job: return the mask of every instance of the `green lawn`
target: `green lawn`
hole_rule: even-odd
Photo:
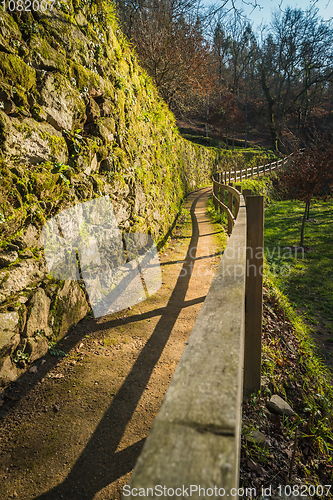
[[[273,201],[265,210],[265,254],[278,286],[304,315],[306,319],[315,324],[319,323],[333,333],[333,201],[313,203],[310,210],[310,219],[317,222],[306,222],[304,244],[312,249],[303,255],[299,253],[295,255],[295,251],[285,247],[299,245],[301,224],[304,208],[303,203],[292,201]]]

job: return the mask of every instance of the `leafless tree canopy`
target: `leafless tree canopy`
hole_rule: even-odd
[[[275,150],[283,149],[286,136],[301,134],[324,102],[332,109],[333,45],[333,23],[320,18],[314,2],[309,10],[281,6],[273,16],[269,25],[256,34],[241,10],[237,10],[232,0],[225,0],[209,7],[203,5],[200,0],[115,0],[124,31],[135,47],[142,64],[154,80],[162,96],[173,109],[198,111],[206,115],[207,121],[211,118],[217,123],[237,122],[242,129],[248,121],[255,120],[265,123],[270,135],[272,146]],[[259,10],[260,1],[243,1]]]

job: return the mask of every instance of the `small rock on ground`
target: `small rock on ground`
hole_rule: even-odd
[[[265,404],[270,412],[273,413],[280,415],[291,416],[295,414],[294,410],[292,409],[290,405],[279,396],[277,395],[273,395],[269,401]]]

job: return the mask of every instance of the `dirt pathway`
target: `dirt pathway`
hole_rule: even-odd
[[[191,210],[192,225],[189,221],[172,239],[168,247],[160,256],[163,284],[159,292],[149,299],[132,308],[97,320],[85,319],[63,340],[58,348],[69,354],[61,359],[49,354],[35,364],[38,373],[27,373],[6,391],[5,402],[0,411],[2,422],[0,433],[0,499],[16,498],[23,500],[67,500],[90,499],[103,500],[120,499],[123,485],[128,483],[133,467],[158,410],[209,288],[220,259],[222,230],[213,226],[205,214],[206,202],[211,189],[204,189],[192,194],[187,200],[187,208]]]

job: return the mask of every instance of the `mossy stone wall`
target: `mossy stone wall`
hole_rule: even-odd
[[[119,226],[123,231],[140,231],[149,233],[158,241],[164,237],[173,221],[185,194],[207,183],[217,161],[217,152],[182,139],[175,124],[175,118],[161,99],[147,74],[140,67],[134,52],[121,33],[112,7],[109,3],[62,0],[56,2],[51,11],[11,12],[0,10],[0,314],[17,311],[20,319],[12,327],[12,334],[6,358],[0,359],[0,382],[15,377],[26,361],[24,354],[27,344],[24,334],[24,325],[42,294],[38,289],[44,289],[51,303],[47,325],[34,336],[35,352],[29,352],[31,359],[41,354],[46,344],[43,335],[63,335],[64,331],[58,326],[67,322],[59,316],[60,293],[63,301],[66,287],[49,279],[40,238],[41,230],[47,220],[72,205],[109,194]],[[80,298],[82,305],[79,312],[72,310],[76,322],[86,313],[87,305],[77,283],[67,293]]]

